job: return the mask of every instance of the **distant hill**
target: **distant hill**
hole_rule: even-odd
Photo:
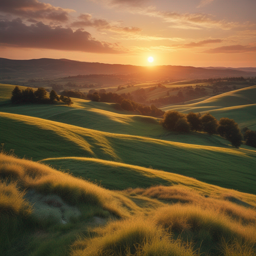
[[[74,61],[65,59],[44,59],[22,60],[13,60],[0,58],[0,82],[5,83],[16,83],[20,84],[27,81],[29,79],[49,79],[70,76],[95,74],[100,75],[121,75],[125,76],[129,75],[129,78],[138,81],[167,80],[196,79],[202,79],[218,77],[236,77],[243,76],[245,77],[256,76],[256,70],[250,70],[214,68],[200,68],[185,66],[161,66],[149,67],[128,65],[95,63]]]

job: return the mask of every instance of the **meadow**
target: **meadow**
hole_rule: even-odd
[[[150,117],[116,109],[113,104],[72,98],[73,104],[69,106],[57,104],[32,104],[14,105],[10,103],[11,93],[15,86],[0,84],[0,142],[2,146],[0,157],[0,230],[0,255],[68,255],[75,256],[89,255],[93,256],[132,255],[140,256],[171,255],[223,255],[228,256],[256,254],[256,188],[255,183],[256,149],[243,144],[239,149],[231,146],[229,142],[219,136],[193,132],[186,134],[166,131],[159,123],[160,118]],[[250,86],[213,96],[198,102],[187,104],[164,106],[163,110],[177,110],[187,114],[191,111],[203,113],[209,112],[218,119],[225,117],[234,119],[242,130],[245,126],[255,131],[256,119],[254,108],[256,104],[256,86]]]

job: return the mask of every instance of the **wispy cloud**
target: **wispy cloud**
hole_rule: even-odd
[[[245,53],[256,52],[256,45],[227,45],[229,46],[224,46],[212,49],[205,51],[207,53]]]
[[[141,14],[144,15],[160,18],[166,22],[171,24],[172,27],[175,27],[187,29],[195,29],[210,28],[214,28],[229,29],[243,26],[239,23],[235,22],[230,22],[223,20],[218,20],[214,18],[214,16],[208,14],[198,13],[183,13],[163,11],[158,11],[156,8],[152,7],[148,7],[150,8],[142,9],[137,9],[136,12]]]
[[[209,4],[213,2],[215,0],[201,0],[200,4],[196,7],[199,8]]]
[[[190,48],[201,47],[211,44],[221,43],[224,41],[221,39],[209,39],[200,41],[196,42],[193,42],[179,46],[182,48]]]
[[[118,33],[126,33],[130,34],[133,33],[137,33],[141,32],[141,29],[137,27],[126,27],[114,24],[114,22],[110,22],[104,19],[97,19],[93,18],[91,14],[83,14],[78,17],[77,21],[74,22],[70,25],[73,27],[77,27],[81,28],[88,27],[93,27],[99,30],[106,30]]]

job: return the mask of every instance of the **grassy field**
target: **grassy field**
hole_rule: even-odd
[[[10,85],[0,85],[0,140],[2,151],[15,153],[18,158],[0,153],[0,245],[0,255],[8,256],[15,255],[38,256],[42,255],[101,256],[119,256],[216,255],[230,256],[239,255],[250,256],[256,254],[256,185],[255,171],[256,161],[256,149],[244,145],[239,149],[233,148],[228,141],[218,136],[212,136],[202,133],[180,134],[164,131],[157,118],[134,115],[129,112],[116,111],[112,104],[99,103],[73,98],[74,104],[69,107],[58,104],[48,105],[11,105],[9,99],[14,86]],[[254,107],[256,106],[256,86],[219,95],[196,103],[168,107],[184,112],[194,111],[205,112],[209,111],[218,118],[225,117],[233,118],[242,127],[247,126],[252,129],[256,124]]]

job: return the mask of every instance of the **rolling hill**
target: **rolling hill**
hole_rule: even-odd
[[[134,255],[138,256],[159,255],[185,255],[189,256],[204,255],[242,255],[251,256],[255,255],[256,195],[255,177],[256,149],[244,145],[237,149],[232,147],[229,142],[218,136],[199,133],[181,134],[164,130],[157,118],[135,115],[130,112],[116,110],[113,104],[95,102],[79,99],[71,99],[75,103],[70,106],[58,104],[35,104],[13,105],[9,102],[14,85],[1,84],[0,89],[0,141],[2,148],[0,155],[0,245],[0,254],[6,256],[26,255],[33,256],[91,256]],[[183,112],[209,111],[219,119],[226,116],[235,119],[241,127],[254,127],[256,123],[254,108],[256,104],[256,86],[218,95],[193,104],[170,106],[166,109],[177,109]],[[16,157],[7,155],[14,153]]]

